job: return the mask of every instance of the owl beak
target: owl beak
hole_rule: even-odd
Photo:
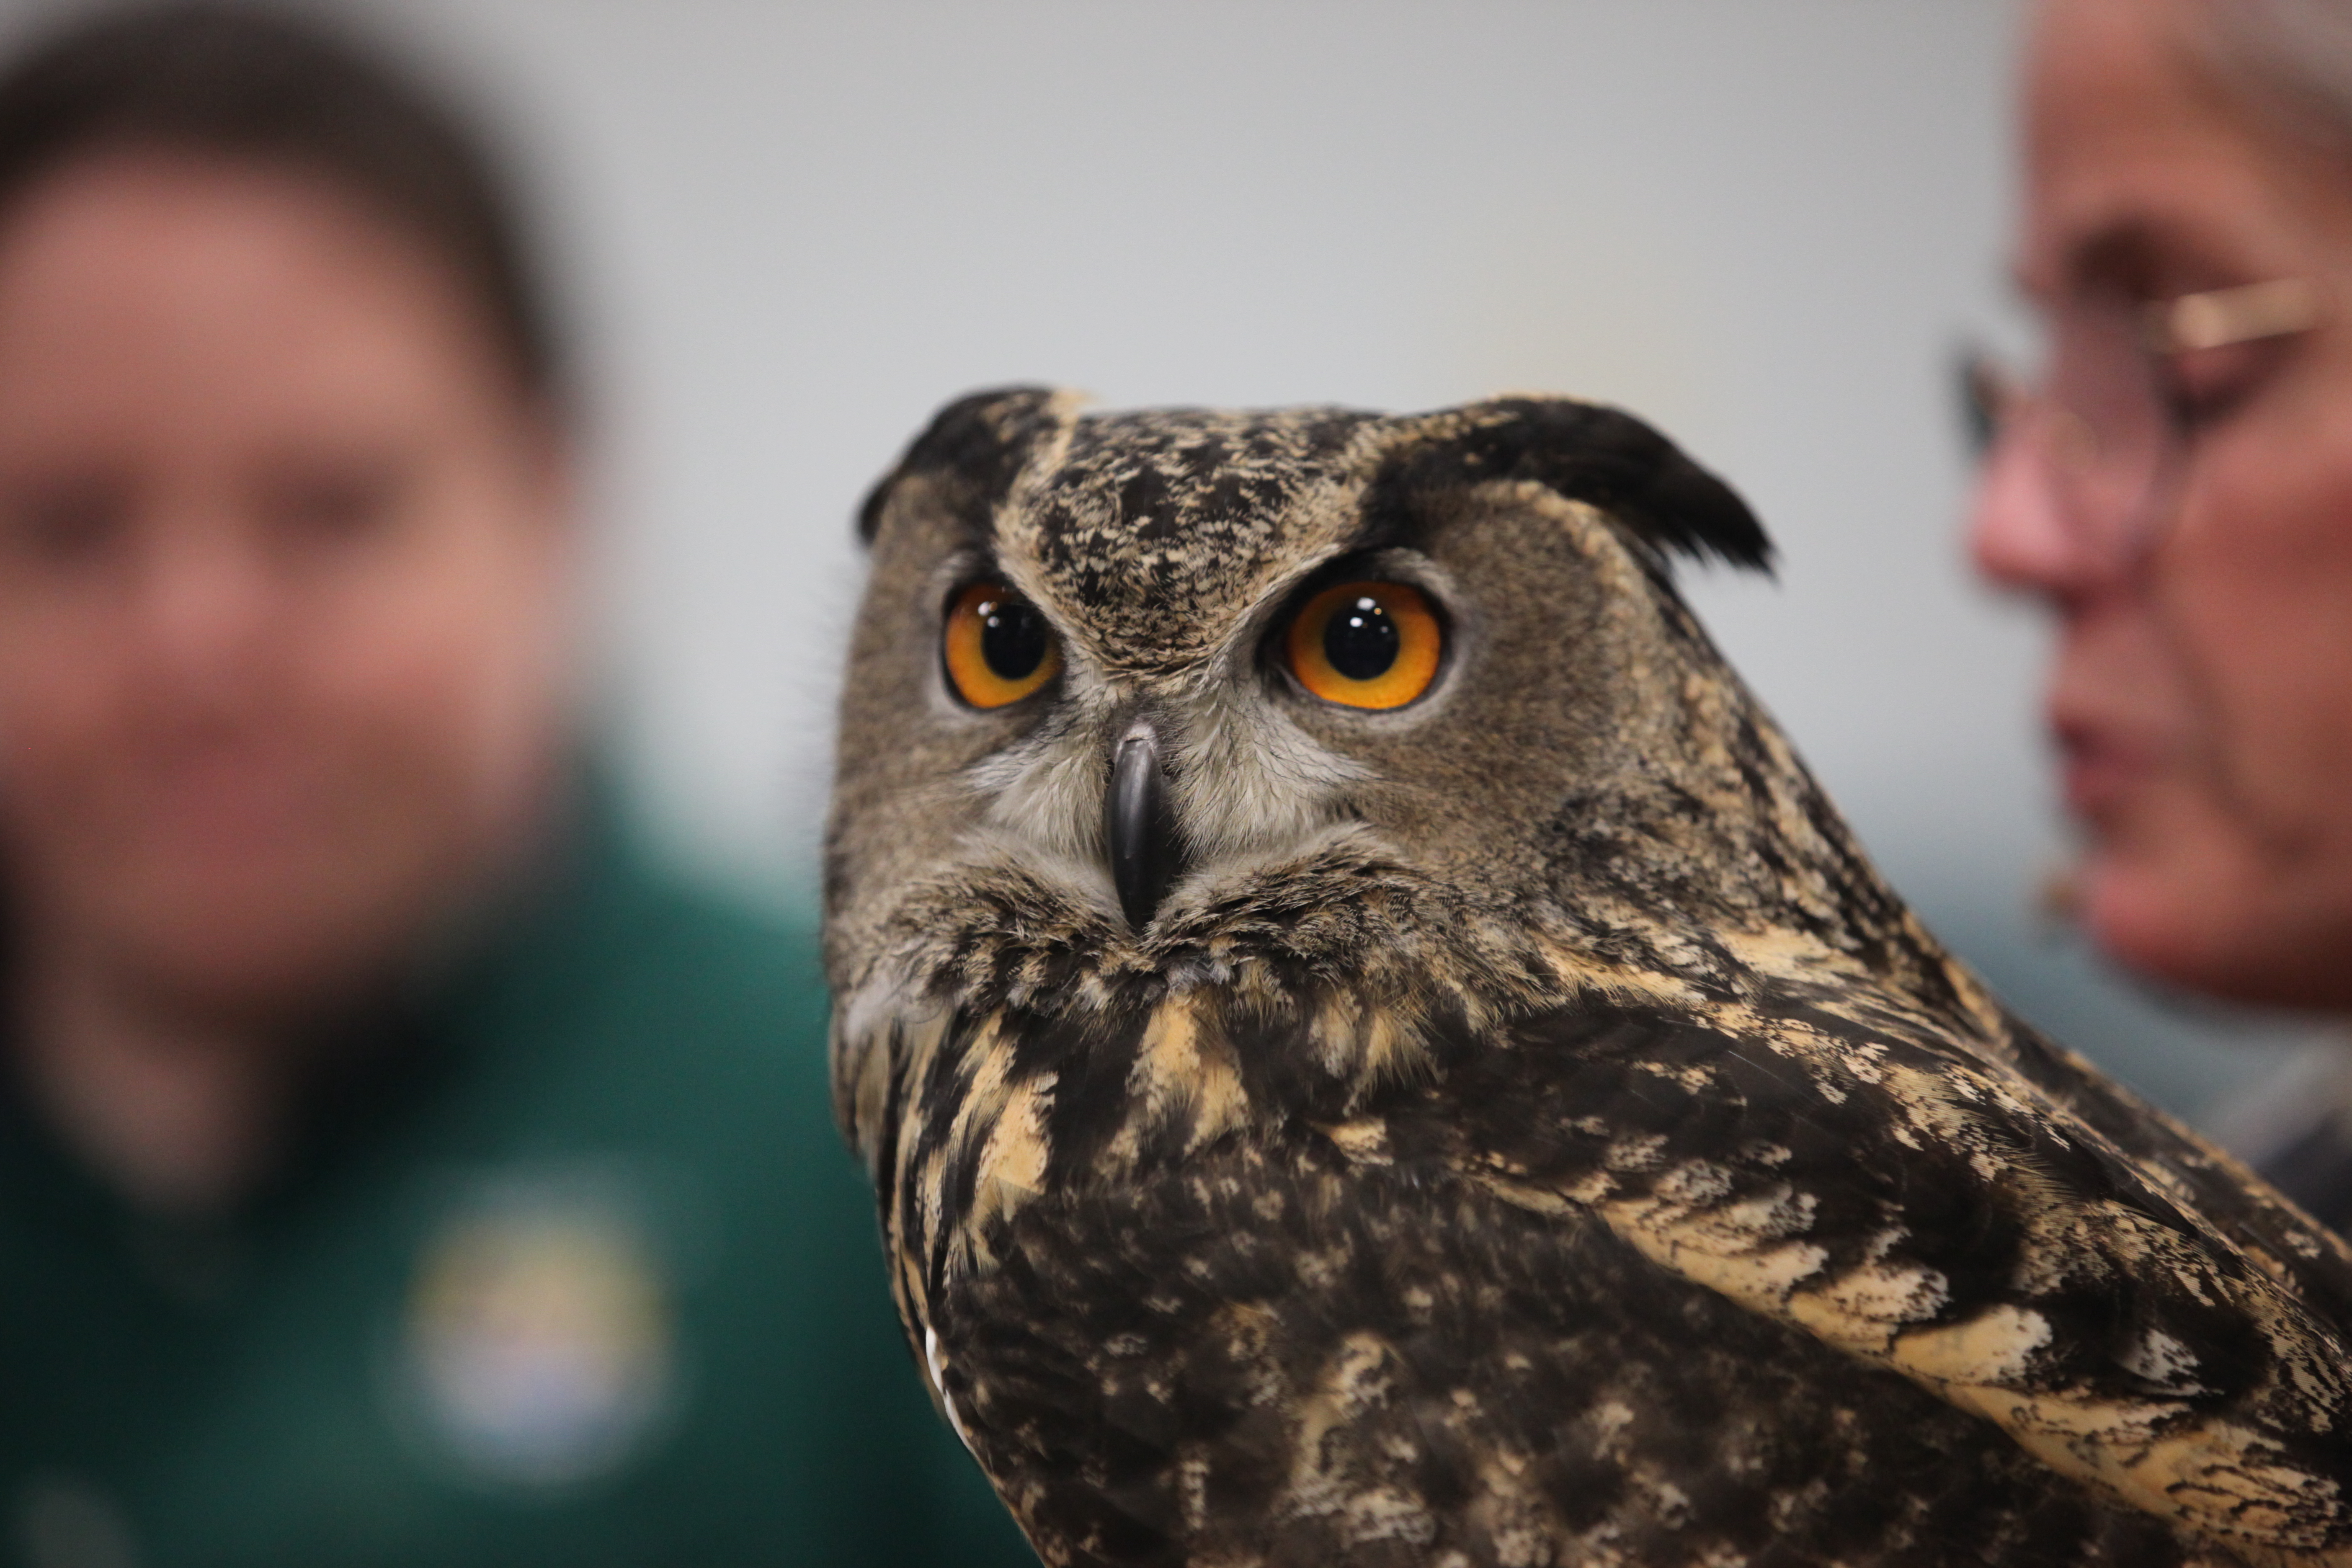
[[[1132,929],[1140,932],[1150,922],[1181,868],[1178,838],[1167,795],[1167,784],[1157,731],[1148,721],[1138,721],[1123,736],[1116,752],[1105,803],[1105,827],[1113,880],[1124,915]]]

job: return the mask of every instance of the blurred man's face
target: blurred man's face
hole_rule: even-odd
[[[2102,557],[2068,521],[2048,471],[2013,441],[1998,447],[1979,500],[1973,543],[1989,575],[2043,597],[2061,623],[2049,717],[2065,760],[2068,805],[2089,832],[2082,893],[2092,934],[2122,961],[2164,979],[2252,1000],[2319,1006],[2352,1004],[2352,164],[2248,117],[2196,64],[2190,6],[2148,0],[2050,0],[2041,13],[2029,89],[2029,193],[2020,269],[2027,289],[2053,318],[2280,279],[2308,279],[2322,305],[2317,328],[2161,361],[2164,397],[2179,409],[2177,457],[2151,509],[2141,558]]]
[[[329,186],[266,167],[126,153],[68,166],[16,205],[0,226],[0,851],[24,938],[89,952],[132,983],[228,1010],[296,1007],[383,969],[523,830],[544,795],[564,719],[568,541],[553,444],[507,377],[468,295],[427,247]]]

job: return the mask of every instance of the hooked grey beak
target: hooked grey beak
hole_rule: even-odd
[[[1149,721],[1138,721],[1119,741],[1105,800],[1105,827],[1112,877],[1123,913],[1131,928],[1139,932],[1147,926],[1181,868],[1174,820],[1169,807],[1158,735]]]

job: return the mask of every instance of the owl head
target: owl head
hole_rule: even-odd
[[[849,661],[827,851],[828,961],[837,993],[987,985],[1037,1000],[1235,975],[1255,952],[1359,975],[1411,963],[1507,976],[1538,931],[1549,952],[1734,984],[1707,931],[1799,927],[1827,942],[1867,942],[1895,908],[1791,752],[1708,642],[1673,587],[1671,558],[1705,555],[1761,570],[1770,546],[1745,504],[1652,428],[1621,411],[1561,399],[1512,398],[1404,417],[1341,410],[1084,412],[1071,394],[1016,388],[971,396],[942,410],[862,508],[873,563]]]

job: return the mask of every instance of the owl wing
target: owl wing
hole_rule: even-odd
[[[2352,1322],[2352,1249],[2237,1161],[2020,1021],[2006,1017],[2006,1064],[2127,1156],[2169,1196],[2207,1221],[2278,1280],[2291,1288],[2339,1332]]]
[[[2168,1125],[2152,1121],[2053,1052],[2027,1070],[1926,1033],[1868,1028],[1824,1007],[1727,1005],[1713,1014],[1583,1004],[1521,1020],[1505,1046],[1461,1052],[1418,1113],[1399,1100],[1378,1127],[1344,1130],[1355,1146],[1402,1163],[1438,1158],[1499,1195],[1538,1211],[1593,1215],[1655,1265],[1914,1382],[1997,1425],[2045,1464],[2253,1560],[2352,1563],[2352,1391],[2341,1316],[2304,1297],[2250,1248],[2285,1233],[2255,1190]]]

